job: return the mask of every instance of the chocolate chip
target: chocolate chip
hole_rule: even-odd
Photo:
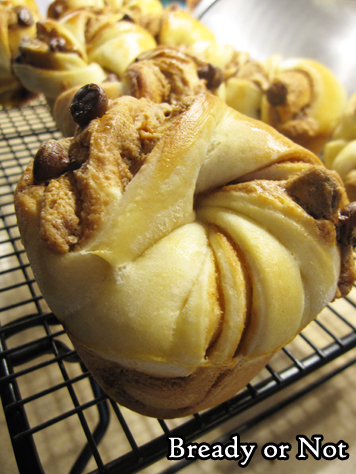
[[[48,13],[48,17],[51,17],[55,19],[59,19],[64,12],[65,11],[64,6],[63,4],[57,4],[54,2],[49,8]]]
[[[330,172],[322,167],[312,167],[311,169],[307,169],[299,175],[289,181],[286,185],[286,191],[290,197],[310,215],[315,219],[327,219],[333,221],[337,219],[339,206],[341,201],[341,189],[338,181]]]
[[[131,16],[126,13],[125,13],[121,19],[120,21],[126,21],[134,23],[134,20]]]
[[[268,101],[270,105],[274,106],[278,106],[284,104],[286,100],[288,92],[288,90],[285,84],[281,82],[274,82],[266,92],[266,96]]]
[[[210,64],[206,64],[198,70],[198,78],[206,80],[206,85],[208,89],[215,89],[220,86],[223,80],[223,74],[220,68],[217,67]]]
[[[53,52],[58,52],[65,51],[66,47],[66,42],[64,38],[60,37],[56,37],[51,40],[49,44],[49,49]]]
[[[15,55],[14,62],[14,63],[19,64],[27,63],[26,59],[26,55],[22,52],[20,52],[16,57]]]
[[[58,177],[65,173],[69,168],[69,159],[65,150],[61,144],[55,140],[52,139],[44,143],[39,149],[34,157],[33,174],[35,184],[39,184]]]
[[[108,100],[105,92],[98,84],[87,84],[80,89],[75,95],[71,103],[70,108],[73,120],[79,125],[83,127],[89,124],[91,120],[102,117],[106,113],[108,105]]]
[[[339,218],[339,222],[336,228],[337,230],[337,238],[339,242],[343,245],[347,245],[356,246],[356,202],[352,202],[343,208],[340,212]]]
[[[30,12],[27,8],[23,7],[21,7],[17,12],[17,16],[18,24],[21,26],[27,27],[33,25],[34,21],[34,20]]]

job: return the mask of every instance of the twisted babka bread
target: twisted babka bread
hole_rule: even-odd
[[[256,375],[275,352],[288,343],[334,298],[348,293],[355,278],[352,251],[353,225],[344,188],[337,174],[327,169],[314,154],[295,144],[267,125],[238,113],[216,96],[205,93],[185,98],[174,105],[126,96],[110,101],[97,84],[81,88],[71,103],[71,112],[78,126],[75,137],[44,143],[19,182],[15,197],[16,212],[22,239],[39,286],[50,307],[63,324],[85,364],[109,395],[122,404],[143,414],[162,418],[183,416],[222,402],[233,395]]]

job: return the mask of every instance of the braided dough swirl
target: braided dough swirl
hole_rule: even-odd
[[[266,363],[275,352],[288,343],[335,297],[348,292],[354,279],[351,247],[342,247],[337,243],[335,230],[339,209],[348,202],[338,176],[325,168],[314,154],[293,143],[270,127],[240,114],[210,93],[187,98],[177,106],[151,103],[147,100],[124,97],[114,100],[103,118],[93,120],[72,139],[64,142],[70,154],[86,155],[86,160],[80,168],[44,183],[34,184],[31,165],[19,183],[16,193],[16,209],[21,235],[38,283],[50,307],[63,323],[85,363],[108,393],[123,404],[146,415],[164,417],[182,416],[224,401],[245,385]],[[57,236],[72,227],[71,240]]]

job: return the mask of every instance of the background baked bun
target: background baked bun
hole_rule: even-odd
[[[31,37],[36,35],[36,22],[41,17],[35,0],[2,0],[0,3],[0,105],[9,106],[14,106],[23,105],[28,101],[33,98],[33,94],[23,87],[13,72],[13,63],[19,51],[19,44],[24,37]]]
[[[60,319],[87,367],[109,395],[122,404],[142,414],[165,418],[183,416],[222,402],[232,396],[257,374],[275,352],[288,343],[334,298],[348,293],[355,278],[350,239],[339,240],[352,223],[344,211],[348,201],[341,181],[336,173],[325,168],[314,154],[295,144],[267,125],[238,113],[213,94],[192,96],[173,106],[125,96],[110,102],[98,86],[90,85],[80,90],[71,103],[73,118],[79,125],[74,137],[44,143],[20,180],[15,195],[16,212],[21,235],[38,284],[54,314]]]
[[[14,68],[16,75],[28,90],[44,94],[51,108],[55,100],[61,93],[75,86],[80,86],[93,82],[100,83],[106,80],[110,74],[114,74],[117,79],[121,77],[127,67],[141,52],[154,48],[157,44],[152,35],[143,28],[125,17],[124,12],[107,12],[99,15],[89,10],[79,10],[69,13],[58,20],[48,19],[37,22],[37,37],[24,39],[20,46],[20,54]]]
[[[134,62],[129,65],[124,74],[121,81],[108,81],[101,83],[100,87],[104,90],[109,99],[114,99],[124,95],[129,95],[138,99],[145,98],[157,103],[165,103],[174,104],[179,102],[185,97],[209,91],[219,96],[223,79],[223,72],[218,68],[176,47],[165,46],[161,45],[138,56]],[[74,96],[80,88],[79,86],[62,93],[56,100],[53,107],[52,114],[57,125],[63,136],[74,136],[76,125],[71,116],[69,105]]]
[[[309,149],[318,155],[321,151],[324,145],[329,140],[334,129],[343,112],[347,98],[345,90],[334,74],[325,66],[319,62],[311,59],[298,58],[282,60],[278,55],[270,57],[264,64],[269,73],[270,85],[263,98],[261,105],[261,119],[272,126],[295,142]]]
[[[23,38],[19,47],[19,54],[13,68],[16,76],[26,90],[45,96],[51,108],[60,94],[76,86],[82,86],[88,83],[100,83],[113,76],[120,82],[128,66],[142,53],[153,49],[159,44],[173,46],[188,45],[198,40],[213,40],[215,35],[187,12],[175,5],[163,8],[159,0],[122,0],[105,2],[101,0],[56,0],[49,6],[47,18],[37,22],[35,36]]]
[[[349,198],[352,202],[356,200],[356,92],[349,99],[343,114],[333,132],[331,140],[325,146],[323,152],[323,161],[327,167],[337,171],[343,180]]]
[[[230,45],[218,43],[214,34],[188,11],[174,4],[164,8],[159,0],[56,0],[49,6],[47,18],[37,22],[36,33],[22,38],[11,71],[12,78],[27,91],[45,96],[58,127],[65,135],[73,133],[73,128],[58,104],[54,113],[55,102],[65,93],[65,105],[68,98],[67,91],[91,83],[101,84],[107,81],[124,82],[124,88],[117,84],[117,90],[135,97],[146,97],[157,102],[180,100],[187,94],[195,94],[209,90],[224,100],[230,107],[252,118],[259,119],[270,125],[299,145],[319,154],[330,137],[343,112],[346,102],[346,92],[336,77],[327,67],[315,60],[300,58],[285,59],[276,54],[263,61],[257,61],[244,51],[237,51]],[[177,61],[164,61],[175,48],[176,59],[179,55],[190,55],[190,60],[177,66]],[[193,61],[198,69],[198,78],[191,74]]]

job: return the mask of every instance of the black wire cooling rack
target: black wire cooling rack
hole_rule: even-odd
[[[55,464],[59,473],[134,473],[153,465],[155,472],[174,473],[186,466],[187,461],[161,463],[167,455],[167,436],[182,436],[188,441],[196,440],[220,427],[219,436],[215,439],[224,442],[229,440],[229,431],[225,426],[233,424],[233,433],[242,433],[356,362],[356,355],[352,353],[356,345],[356,288],[347,297],[328,306],[315,321],[287,347],[278,353],[256,379],[229,401],[212,409],[178,420],[157,420],[141,416],[117,405],[102,392],[78,357],[58,320],[49,310],[40,294],[20,240],[13,205],[13,195],[16,184],[27,163],[44,140],[60,137],[45,103],[40,100],[26,107],[0,109],[0,367],[0,386],[2,403],[15,456],[21,474],[51,473],[48,466]]]

